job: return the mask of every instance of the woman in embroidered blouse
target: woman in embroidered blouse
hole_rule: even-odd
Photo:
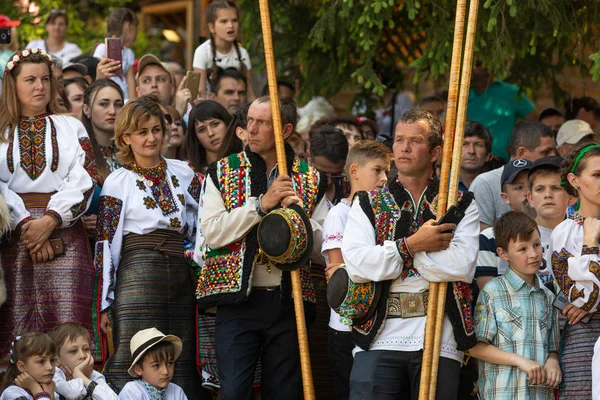
[[[563,370],[563,385],[560,391],[560,399],[592,399],[592,376],[591,365],[594,345],[600,333],[600,311],[598,311],[600,286],[600,249],[599,245],[600,229],[600,144],[587,144],[573,151],[566,159],[563,165],[562,179],[566,192],[579,198],[579,208],[576,213],[556,227],[552,234],[551,245],[553,270],[557,281],[564,295],[568,297],[570,304],[562,311],[568,320],[563,337],[563,350],[561,362]],[[591,314],[591,320],[587,323],[580,321]]]
[[[11,338],[25,331],[47,331],[58,323],[72,321],[81,323],[97,338],[94,319],[97,314],[93,293],[96,275],[91,262],[84,228],[79,219],[88,206],[93,182],[84,167],[85,154],[79,143],[87,138],[83,125],[73,117],[56,114],[64,111],[56,105],[56,82],[52,75],[52,63],[49,55],[37,48],[16,53],[6,67],[0,104],[0,190],[10,208],[11,236],[5,237],[0,245],[2,264],[10,267],[5,269],[9,300],[0,309],[0,363],[7,362]],[[64,255],[56,256],[51,240],[64,250]],[[101,348],[96,347],[91,351],[96,359],[101,358]]]
[[[198,398],[197,372],[194,364],[196,341],[194,289],[184,254],[184,234],[191,232],[195,224],[200,186],[192,169],[184,162],[162,158],[161,153],[166,145],[166,123],[159,104],[147,96],[127,103],[119,113],[115,123],[115,143],[118,149],[117,160],[123,167],[115,171],[106,178],[101,192],[94,260],[97,269],[102,272],[101,327],[105,333],[109,319],[113,327],[115,352],[106,365],[105,374],[108,380],[120,390],[128,381],[127,369],[131,363],[129,339],[140,330],[152,327],[175,334],[183,340],[184,352],[178,360],[174,381],[183,388],[189,398]]]
[[[82,122],[86,129],[89,136],[89,145],[84,148],[90,157],[96,160],[96,169],[92,173],[96,183],[90,208],[82,220],[90,237],[96,239],[96,226],[100,192],[104,181],[110,173],[121,167],[115,158],[117,150],[114,140],[114,131],[116,114],[124,105],[124,95],[119,85],[110,79],[100,79],[93,82],[84,92],[82,112]]]

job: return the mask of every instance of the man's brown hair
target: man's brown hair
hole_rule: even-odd
[[[537,167],[533,172],[528,175],[528,182],[530,191],[532,190],[536,179],[541,177],[556,176],[560,186],[561,176],[561,172],[559,169],[551,167],[543,168],[545,167]]]
[[[60,353],[60,350],[64,344],[68,341],[75,341],[79,337],[84,337],[91,345],[90,335],[86,328],[81,325],[82,324],[71,322],[66,322],[58,325],[51,330],[48,334],[52,340],[56,344],[57,353]]]
[[[347,177],[349,174],[349,169],[352,164],[356,164],[362,167],[363,166],[370,161],[374,160],[383,159],[389,165],[393,156],[391,149],[383,143],[372,140],[360,140],[350,147],[346,160],[345,170]]]
[[[534,232],[539,230],[537,224],[534,219],[521,212],[513,211],[509,211],[500,217],[496,222],[494,226],[494,233],[497,245],[499,247],[506,251],[511,241],[526,241],[530,240]]]
[[[442,146],[442,127],[440,121],[427,111],[415,109],[409,109],[400,117],[396,126],[400,124],[414,124],[422,121],[426,123],[428,127],[429,139],[428,137],[429,149],[431,150],[438,146]]]

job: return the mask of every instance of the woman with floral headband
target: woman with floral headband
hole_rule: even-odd
[[[551,243],[552,265],[556,280],[569,304],[561,311],[568,321],[564,328],[561,361],[563,381],[558,398],[573,400],[592,398],[592,359],[595,343],[600,335],[600,313],[599,309],[600,275],[600,166],[600,144],[586,144],[571,152],[564,161],[562,172],[562,183],[568,193],[578,198],[579,207],[577,212],[557,226],[552,233]]]
[[[113,329],[115,352],[106,365],[105,372],[106,380],[120,390],[129,381],[127,371],[131,363],[129,341],[136,332],[151,326],[182,338],[184,351],[178,360],[173,382],[181,386],[190,400],[199,398],[200,383],[195,365],[196,336],[194,287],[184,254],[184,236],[190,236],[195,225],[200,188],[200,184],[193,171],[185,162],[160,157],[167,144],[165,118],[156,97],[144,96],[126,104],[119,113],[115,122],[114,142],[119,150],[116,154],[117,161],[123,166],[109,175],[104,182],[100,198],[95,249],[95,266],[102,274],[102,302],[101,327],[104,332],[110,321]]]
[[[65,111],[56,104],[56,81],[52,76],[51,57],[41,49],[30,49],[16,53],[6,65],[0,104],[0,190],[10,209],[11,234],[4,237],[0,244],[0,256],[5,267],[8,300],[0,309],[0,363],[7,363],[10,346],[10,339],[20,332],[31,331],[45,332],[58,323],[70,321],[79,322],[97,339],[97,302],[94,297],[96,277],[84,228],[79,219],[88,206],[94,183],[83,165],[90,162],[81,146],[88,138],[82,123],[71,116],[59,114]],[[94,340],[93,356],[97,359],[101,358],[101,347],[98,340]]]

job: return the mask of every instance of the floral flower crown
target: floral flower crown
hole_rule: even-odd
[[[9,73],[11,71],[23,60],[33,54],[39,54],[45,57],[49,62],[53,63],[52,56],[45,51],[41,49],[37,48],[27,49],[21,51],[14,55],[6,65],[5,73]]]

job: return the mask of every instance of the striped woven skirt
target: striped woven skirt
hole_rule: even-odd
[[[130,351],[130,338],[140,330],[154,327],[164,333],[178,336],[183,341],[183,350],[175,365],[175,374],[172,381],[182,387],[189,399],[198,399],[201,383],[196,367],[196,319],[194,289],[187,262],[184,257],[183,236],[177,232],[166,230],[157,230],[145,235],[129,234],[125,236],[116,280],[115,299],[109,309],[109,315],[113,328],[114,355],[109,359],[104,370],[107,382],[119,390],[132,379],[127,372],[132,362]]]
[[[566,324],[563,336],[564,340],[562,345],[561,366],[563,377],[558,399],[565,400],[590,400],[592,397],[592,359],[594,350],[594,346],[600,335],[600,312],[596,312],[588,324],[580,322],[575,325]]]
[[[63,238],[65,253],[47,262],[33,263],[28,250],[22,243],[17,232],[2,237],[0,244],[0,255],[5,274],[8,296],[7,302],[0,308],[0,363],[4,364],[9,363],[10,346],[14,337],[29,331],[47,332],[58,324],[66,322],[78,322],[88,330],[92,339],[92,354],[97,361],[102,361],[104,355],[98,328],[99,298],[98,293],[99,279],[93,267],[89,245],[84,226],[79,220],[72,227],[57,229],[51,234],[51,238]],[[33,219],[42,217],[52,194],[32,194],[20,194]]]

